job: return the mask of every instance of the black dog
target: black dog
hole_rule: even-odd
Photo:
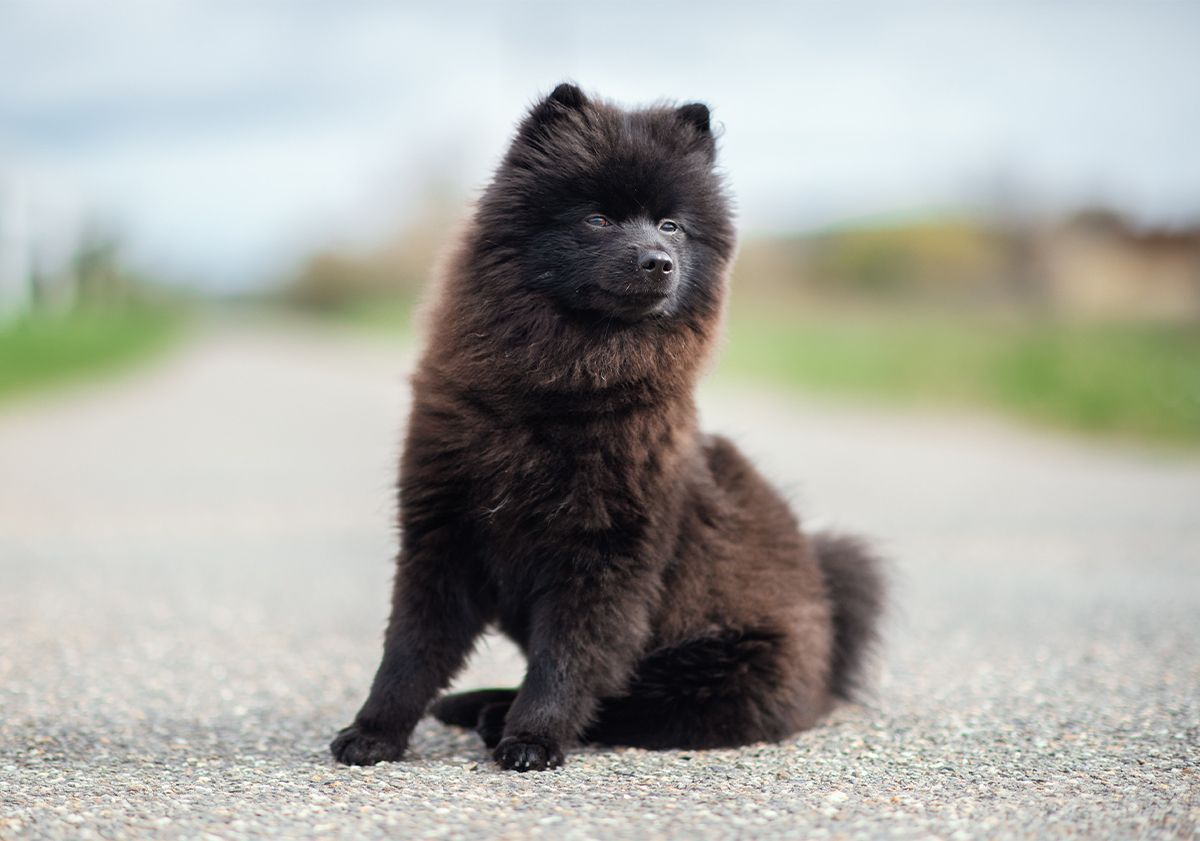
[[[714,170],[715,148],[708,107],[698,104],[627,111],[593,99],[565,83],[531,110],[484,196],[441,284],[428,343],[417,372],[400,483],[402,545],[382,662],[364,707],[330,746],[337,760],[358,765],[399,759],[430,700],[448,684],[487,625],[495,624],[525,650],[529,668],[520,690],[490,690],[443,697],[431,711],[447,723],[479,728],[502,768],[524,770],[555,768],[576,739],[656,748],[729,746],[780,738],[811,725],[850,689],[875,628],[883,591],[876,561],[852,538],[804,535],[786,504],[729,441],[699,432],[693,398],[695,381],[717,336],[735,235],[722,182]]]

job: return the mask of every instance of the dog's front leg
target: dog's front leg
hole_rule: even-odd
[[[545,770],[562,765],[564,748],[573,743],[590,722],[599,697],[617,694],[623,689],[650,636],[649,617],[658,594],[657,579],[652,573],[623,558],[576,565],[569,579],[543,593],[533,608],[526,677],[505,721],[504,735],[493,754],[501,768],[520,771]]]
[[[447,528],[437,539],[410,540],[401,556],[393,596],[393,610],[385,638],[384,653],[368,697],[352,724],[340,732],[330,746],[335,759],[345,764],[364,765],[400,759],[406,750],[409,736],[433,696],[447,684],[462,665],[483,628],[486,617],[471,593],[471,581],[461,579],[465,549],[456,544]]]

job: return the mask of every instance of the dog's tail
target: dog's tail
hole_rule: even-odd
[[[483,689],[458,693],[453,693],[440,697],[431,704],[428,712],[443,723],[468,729],[477,728],[481,715],[485,708],[498,704],[509,705],[514,701],[517,694],[517,689]]]
[[[833,629],[833,648],[830,678],[831,693],[842,698],[849,698],[860,685],[863,668],[869,654],[879,635],[879,625],[885,602],[885,581],[882,563],[859,538],[824,531],[813,536],[813,544],[824,578],[832,607]]]

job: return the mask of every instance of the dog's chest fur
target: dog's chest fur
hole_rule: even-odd
[[[661,503],[661,495],[668,492],[679,455],[677,435],[658,407],[637,407],[613,413],[563,413],[525,418],[507,423],[483,420],[476,428],[477,451],[482,455],[472,470],[473,495],[483,533],[500,542],[511,536],[525,545],[546,537],[556,542],[592,539],[616,531],[632,536],[643,530],[651,508]]]

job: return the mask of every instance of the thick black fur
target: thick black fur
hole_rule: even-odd
[[[805,534],[787,505],[730,441],[699,432],[692,391],[717,338],[735,238],[707,106],[697,103],[624,111],[565,83],[531,108],[445,272],[431,316],[430,337],[413,380],[414,399],[400,472],[402,544],[382,661],[363,709],[330,746],[339,762],[365,764],[402,758],[412,729],[433,697],[447,686],[486,627],[496,626],[524,650],[529,666],[521,688],[449,695],[431,708],[442,721],[479,730],[501,767],[521,771],[559,767],[569,746],[577,740],[655,748],[727,746],[778,739],[811,725],[854,686],[883,600],[878,565],[862,544],[850,538]]]

